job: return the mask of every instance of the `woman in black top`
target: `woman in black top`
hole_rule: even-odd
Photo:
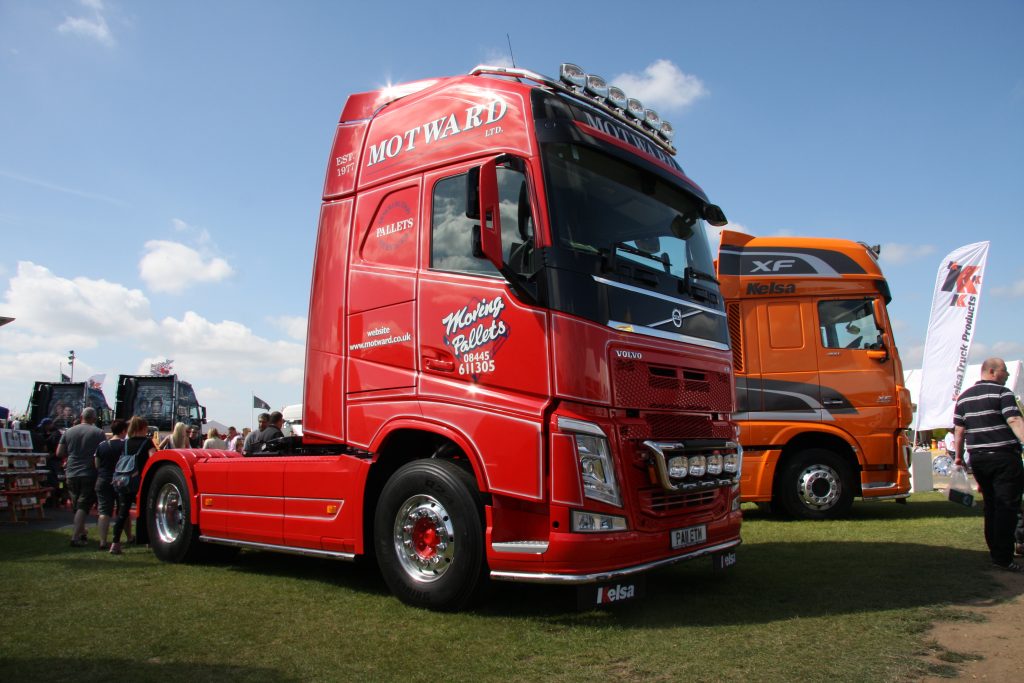
[[[122,532],[129,521],[131,507],[137,495],[140,477],[142,471],[151,454],[157,449],[148,433],[148,423],[143,417],[133,416],[129,421],[127,430],[128,438],[124,452],[135,455],[135,467],[130,486],[120,489],[116,489],[117,495],[118,510],[113,532],[113,542],[110,547],[110,553],[117,555],[122,553],[120,540]],[[129,532],[129,538],[133,537]]]
[[[98,446],[95,455],[95,464],[97,471],[97,477],[95,487],[98,511],[99,547],[100,551],[109,549],[108,539],[110,524],[110,518],[112,514],[116,497],[111,481],[116,463],[124,451],[124,438],[127,428],[127,421],[120,419],[115,419],[111,424],[111,438]]]

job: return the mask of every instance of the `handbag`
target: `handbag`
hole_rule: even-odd
[[[147,445],[148,440],[143,442],[136,453],[128,453],[127,438],[124,444],[124,451],[116,463],[111,483],[112,487],[117,491],[124,491],[129,489],[134,479],[137,475],[136,470],[136,465],[137,459]]]
[[[953,503],[967,507],[973,507],[974,501],[974,493],[970,485],[965,468],[961,466],[954,466],[952,472],[949,485],[946,494],[948,500]]]

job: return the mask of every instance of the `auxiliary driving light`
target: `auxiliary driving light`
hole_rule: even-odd
[[[660,131],[662,122],[658,113],[651,109],[645,109],[644,114],[644,121],[655,131]]]
[[[717,476],[721,474],[723,470],[723,455],[715,454],[707,457],[707,473],[710,475]]]
[[[605,80],[599,76],[590,74],[586,78],[586,84],[585,88],[587,92],[599,98],[603,99],[608,97],[609,87]]]
[[[562,63],[560,71],[560,76],[562,80],[572,85],[582,88],[586,86],[587,76],[581,67],[571,63]]]
[[[689,458],[689,475],[695,477],[701,477],[705,475],[706,471],[706,460],[705,456],[697,455]]]
[[[611,105],[619,109],[623,110],[627,108],[628,99],[624,91],[616,86],[610,86],[608,90],[608,99]]]
[[[634,118],[639,121],[643,121],[645,116],[645,109],[643,103],[633,97],[627,100],[627,112]]]
[[[739,467],[739,455],[736,453],[729,453],[724,456],[723,471],[728,474],[737,474]]]
[[[669,477],[675,479],[681,479],[686,477],[688,473],[688,458],[685,456],[674,456],[668,460],[668,469]]]

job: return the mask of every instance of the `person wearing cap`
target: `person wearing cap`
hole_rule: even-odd
[[[268,425],[270,418],[270,414],[263,412],[258,417],[258,424],[257,429],[249,433],[243,444],[243,453],[246,455],[251,455],[259,434]]]
[[[98,446],[106,440],[104,432],[96,426],[97,416],[95,409],[87,406],[81,413],[81,423],[67,429],[61,437],[57,449],[57,457],[66,458],[65,467],[68,487],[75,512],[71,546],[80,547],[87,545],[87,536],[85,528],[86,516],[96,501],[95,487],[97,476],[94,457]]]

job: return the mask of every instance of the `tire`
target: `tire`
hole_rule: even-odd
[[[845,460],[833,452],[822,448],[811,448],[799,452],[787,461],[777,476],[775,498],[781,509],[791,516],[804,519],[830,519],[842,516],[849,512],[854,499],[853,470]]]
[[[481,501],[474,478],[452,462],[432,459],[412,462],[399,469],[384,486],[376,508],[374,529],[375,547],[379,568],[391,591],[403,602],[410,605],[444,611],[456,611],[470,604],[483,586],[486,569]]]
[[[150,543],[156,557],[161,560],[176,563],[191,561],[197,558],[200,544],[198,527],[191,522],[191,500],[188,487],[182,471],[177,466],[164,466],[156,472],[149,486],[146,501],[146,520]]]

